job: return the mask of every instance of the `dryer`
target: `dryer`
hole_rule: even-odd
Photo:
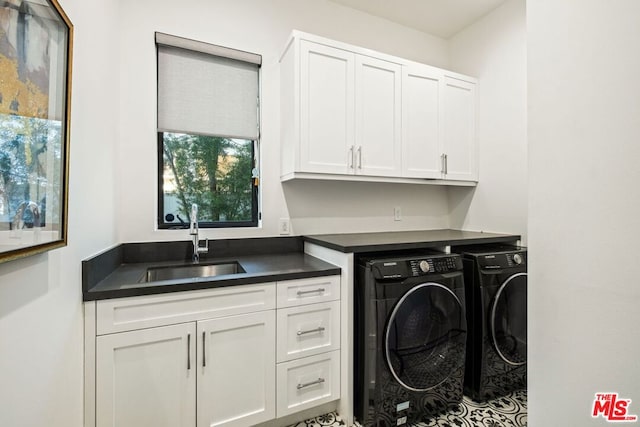
[[[465,357],[466,333],[465,300],[461,257],[457,255],[434,253],[418,253],[401,256],[363,257],[357,259],[354,330],[354,410],[356,419],[364,426],[395,426],[419,422],[449,409],[462,401]]]
[[[527,374],[527,252],[525,248],[509,246],[485,246],[462,250],[465,277],[468,326],[465,386],[465,394],[478,401],[486,400],[503,395],[515,390],[526,388]]]

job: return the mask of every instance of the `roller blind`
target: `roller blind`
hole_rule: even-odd
[[[208,135],[255,140],[258,136],[258,72],[262,56],[228,48],[159,33],[156,33],[158,77],[158,131]]]

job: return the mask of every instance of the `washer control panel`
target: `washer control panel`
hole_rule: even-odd
[[[413,277],[435,273],[444,273],[454,271],[462,270],[462,263],[461,258],[457,255],[445,255],[447,256],[430,257],[422,259],[409,260],[409,264],[411,269],[411,274]]]
[[[461,271],[463,268],[462,258],[456,254],[425,254],[424,257],[415,256],[404,258],[391,258],[371,260],[372,271],[376,279],[402,279],[412,277],[417,277],[432,274],[438,274],[450,272]]]
[[[484,269],[500,269],[517,267],[526,265],[526,251],[509,252],[488,254],[479,256],[478,259],[479,266]]]

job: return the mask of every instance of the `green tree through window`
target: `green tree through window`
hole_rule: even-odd
[[[199,222],[203,227],[257,226],[257,184],[252,172],[254,168],[254,141],[210,136],[159,132],[159,146],[162,152],[160,170],[160,206],[161,217],[159,221],[160,228],[184,227],[188,225],[191,204],[196,203],[199,207]]]

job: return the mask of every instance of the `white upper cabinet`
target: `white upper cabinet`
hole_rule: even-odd
[[[302,41],[300,45],[300,144],[299,148],[300,164],[299,169],[308,172],[335,173],[343,174],[348,173],[353,164],[352,152],[354,137],[354,54],[346,51],[318,44]]]
[[[442,87],[443,77],[442,70],[418,64],[414,64],[403,67],[402,126],[403,133],[402,156],[402,173],[404,177],[437,179],[442,177],[443,171],[441,157],[443,150],[441,138],[442,134]]]
[[[474,185],[478,175],[477,165],[475,80],[437,68],[300,32],[294,31],[281,58],[281,148],[282,180],[305,178],[424,183],[456,183],[460,185]]]
[[[478,179],[476,129],[476,82],[445,76],[444,83],[444,121],[443,138],[444,170],[446,179],[477,181]]]
[[[362,55],[356,55],[356,101],[355,105],[356,117],[356,136],[355,153],[356,173],[364,175],[398,177],[401,173],[401,65]]]
[[[447,72],[441,69],[420,64],[411,63],[403,67],[402,127],[403,133],[402,150],[402,173],[404,177],[474,182],[478,180],[476,130],[476,84],[474,79]]]

